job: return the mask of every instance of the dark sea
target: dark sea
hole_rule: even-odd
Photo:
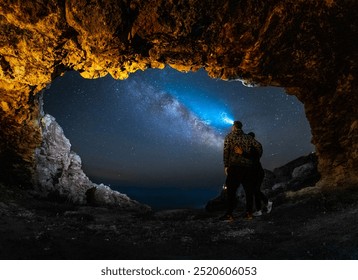
[[[209,188],[197,188],[169,187],[162,188],[156,187],[117,187],[111,186],[112,189],[120,192],[141,203],[149,205],[153,210],[176,209],[190,208],[197,209],[205,208],[208,201],[218,196],[221,192],[221,187]]]

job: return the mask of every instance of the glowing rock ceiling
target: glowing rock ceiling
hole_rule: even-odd
[[[307,0],[255,1],[203,1],[193,0],[171,1],[164,0],[136,1],[117,0],[93,1],[78,0],[60,1],[17,1],[3,0],[0,4],[0,166],[3,179],[29,183],[35,174],[35,149],[41,145],[43,134],[40,128],[41,111],[40,92],[56,77],[71,69],[76,70],[85,78],[97,78],[109,74],[118,79],[123,79],[138,69],[159,68],[169,65],[181,71],[193,71],[203,68],[213,77],[224,79],[240,79],[247,83],[285,87],[287,93],[297,96],[304,104],[307,118],[311,126],[314,144],[319,158],[319,167],[322,177],[319,185],[327,187],[339,187],[357,184],[358,131],[357,72],[357,47],[352,38],[358,38],[357,1],[311,1]]]

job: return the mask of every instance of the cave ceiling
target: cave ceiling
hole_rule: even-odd
[[[34,175],[36,162],[33,151],[41,145],[43,135],[40,127],[41,105],[39,97],[43,89],[57,77],[70,70],[76,70],[85,78],[91,79],[110,75],[117,79],[125,79],[133,72],[150,68],[162,68],[168,65],[180,71],[195,71],[203,67],[211,77],[227,80],[241,80],[249,84],[284,87],[287,93],[294,95],[304,104],[306,115],[312,130],[312,140],[319,158],[319,167],[322,177],[320,185],[327,186],[357,185],[358,179],[356,174],[358,153],[357,144],[357,42],[358,32],[357,1],[324,1],[294,0],[243,1],[157,0],[104,0],[28,1],[0,0],[0,119],[1,123],[0,140],[0,167],[7,177],[15,173],[17,179],[29,180]]]

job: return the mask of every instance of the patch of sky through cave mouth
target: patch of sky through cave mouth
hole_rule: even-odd
[[[190,73],[181,73],[167,66],[164,70],[152,69],[138,71],[125,80],[115,80],[108,75],[103,78],[91,80],[82,78],[77,72],[68,72],[54,81],[44,94],[44,112],[53,115],[64,130],[72,145],[72,150],[81,156],[84,171],[93,182],[105,184],[155,208],[192,207],[200,207],[219,193],[224,180],[222,150],[224,138],[231,128],[230,121],[236,119],[243,121],[245,132],[254,131],[264,150],[262,161],[264,168],[271,170],[284,164],[300,156],[309,154],[314,148],[310,141],[311,137],[310,128],[304,113],[303,104],[298,101],[296,97],[287,95],[282,88],[268,87],[246,87],[237,81],[229,82],[210,78],[204,70]]]

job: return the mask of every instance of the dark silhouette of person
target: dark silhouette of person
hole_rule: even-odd
[[[234,121],[231,132],[226,135],[224,143],[223,157],[225,170],[225,174],[227,175],[225,184],[227,188],[227,209],[225,215],[220,218],[222,220],[233,220],[233,213],[236,203],[236,194],[238,187],[242,184],[245,192],[246,204],[246,210],[245,219],[252,219],[253,205],[253,195],[252,178],[254,174],[253,170],[254,162],[252,158],[245,156],[249,154],[253,151],[257,151],[262,154],[262,146],[250,136],[244,133],[242,129],[242,123],[239,121]]]
[[[247,155],[243,155],[253,160],[253,169],[252,178],[250,183],[252,187],[256,210],[253,214],[253,216],[262,216],[262,206],[261,202],[264,202],[266,212],[269,213],[271,212],[273,203],[269,200],[261,190],[261,186],[264,179],[265,173],[260,161],[263,151],[262,146],[260,142],[256,140],[254,131],[247,134],[251,136],[256,143],[252,148]],[[257,147],[259,146],[262,147],[258,150],[254,148]]]

